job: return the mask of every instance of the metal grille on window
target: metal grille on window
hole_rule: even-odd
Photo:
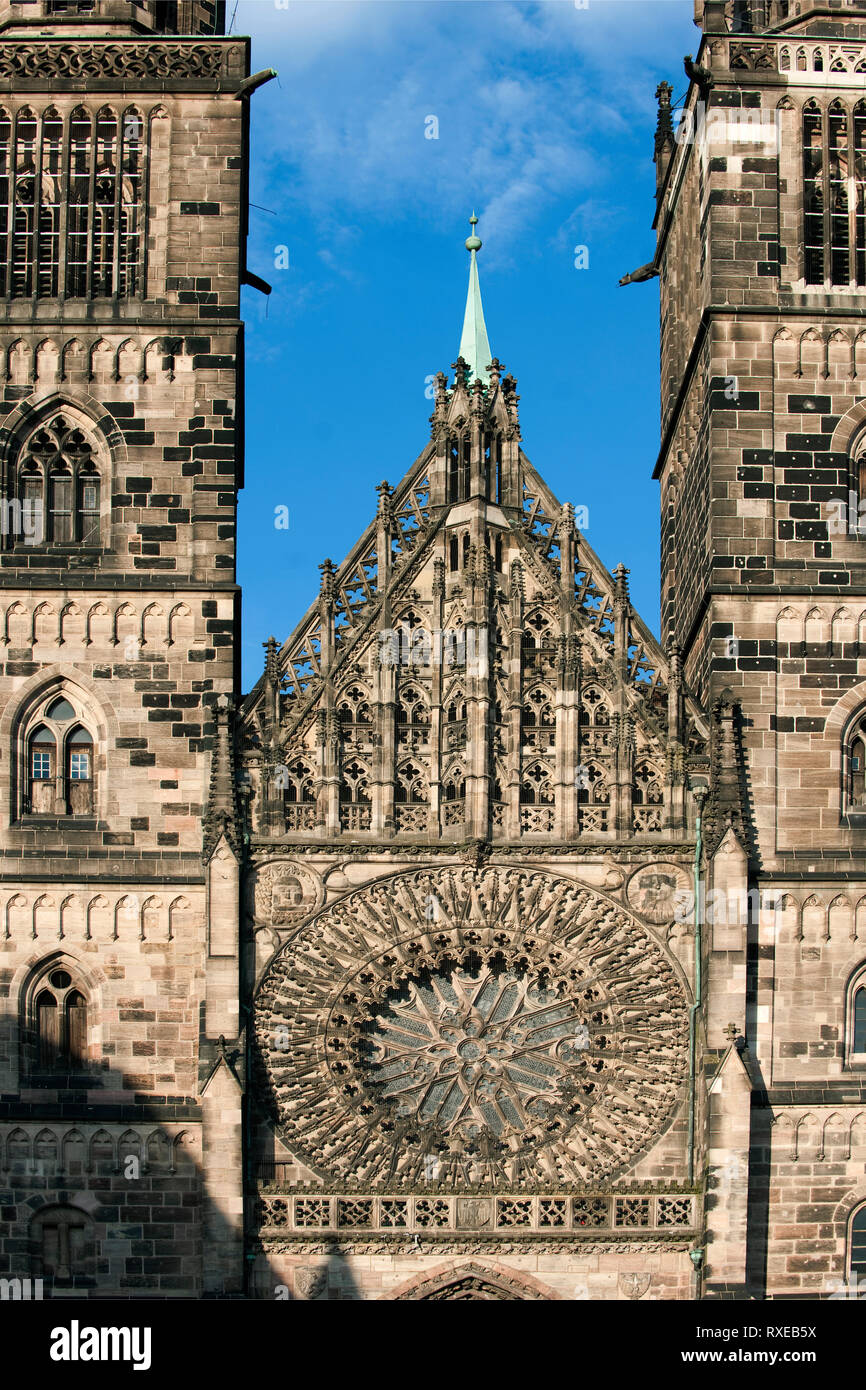
[[[828,126],[830,231],[830,277],[833,284],[840,285],[847,284],[850,278],[849,228],[849,204],[848,197],[849,175],[849,157],[847,123],[847,115],[838,102],[830,107]]]
[[[0,109],[0,298],[42,297],[93,298],[139,296],[143,290],[145,130],[143,115],[131,108],[120,116],[106,106],[94,117],[82,106],[74,110],[66,123],[53,106],[40,115],[26,107],[14,117]]]
[[[803,117],[805,279],[807,284],[841,286],[866,285],[866,103],[860,102],[851,114],[838,99],[831,104],[825,118],[815,102],[810,100],[804,108]]]
[[[860,1281],[866,1281],[866,1204],[855,1213],[851,1227],[850,1254],[850,1274]]]
[[[804,128],[803,141],[804,151],[805,277],[808,284],[822,284],[824,280],[824,224],[823,127],[822,116],[816,105],[810,102],[804,109]]]
[[[855,107],[853,122],[854,146],[855,214],[855,264],[856,281],[859,286],[866,286],[866,102],[861,102]]]

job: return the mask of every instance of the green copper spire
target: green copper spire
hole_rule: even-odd
[[[487,368],[492,358],[483,312],[477,266],[477,253],[483,244],[474,232],[478,219],[473,211],[470,221],[472,233],[465,243],[470,253],[470,273],[467,300],[459,354],[468,364],[470,381],[478,377],[486,384],[488,380]]]

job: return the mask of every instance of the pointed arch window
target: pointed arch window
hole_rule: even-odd
[[[661,831],[663,827],[664,791],[662,777],[658,769],[646,760],[641,760],[635,767],[632,791],[633,815],[633,829],[639,833]]]
[[[409,686],[400,691],[396,714],[396,729],[397,743],[405,749],[419,750],[426,745],[429,737],[429,712],[426,699],[422,692],[414,687]]]
[[[33,1069],[40,1077],[80,1074],[88,1069],[88,1008],[87,995],[80,981],[62,964],[56,964],[44,973],[32,989]]]
[[[530,690],[525,697],[521,712],[521,740],[524,746],[540,751],[553,747],[555,740],[555,713],[549,692],[543,687],[537,687]]]
[[[843,815],[866,815],[866,711],[862,711],[850,727],[844,743],[843,752],[844,783],[843,792]]]
[[[340,788],[340,812],[341,826],[344,831],[369,830],[371,823],[371,803],[369,770],[360,761],[353,759],[344,765]]]
[[[450,437],[447,453],[447,500],[452,503],[467,500],[469,496],[471,471],[471,442],[469,434],[461,432]]]
[[[307,763],[302,758],[296,758],[282,771],[283,775],[282,784],[285,790],[285,817],[287,830],[309,830],[315,828],[316,796],[313,775]]]
[[[92,816],[95,808],[95,766],[93,737],[83,720],[84,712],[62,694],[38,706],[24,736],[25,764],[21,776],[22,813],[36,816]]]
[[[427,806],[429,802],[429,790],[426,776],[420,767],[415,762],[407,762],[398,767],[394,790],[395,804],[405,806]],[[415,828],[407,825],[405,828]],[[424,828],[422,824],[419,829]]]
[[[497,433],[485,437],[486,493],[489,500],[495,503],[500,503],[502,498],[502,469],[503,447],[501,434]]]

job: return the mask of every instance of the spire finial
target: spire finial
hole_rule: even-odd
[[[469,220],[472,228],[472,233],[465,243],[466,249],[475,254],[482,246],[482,241],[475,233],[475,228],[479,222],[474,210]]]
[[[477,266],[477,252],[482,246],[481,239],[474,233],[478,220],[474,210],[469,220],[473,233],[466,240],[465,245],[470,254],[470,267],[469,286],[459,356],[466,361],[469,371],[469,380],[481,379],[486,386],[489,380],[488,366],[492,358],[483,312]]]

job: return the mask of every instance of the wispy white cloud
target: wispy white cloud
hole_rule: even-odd
[[[565,0],[526,4],[498,0],[291,0],[285,10],[266,0],[240,0],[234,31],[248,27],[256,41],[256,58],[280,69],[281,90],[256,100],[256,149],[264,203],[279,198],[316,215],[327,214],[333,226],[351,222],[354,216],[387,219],[408,211],[434,225],[451,226],[476,201],[500,247],[542,227],[553,203],[570,192],[583,197],[615,175],[605,159],[605,141],[624,136],[651,117],[656,62],[670,62],[672,32],[681,31],[692,0],[591,0],[586,11]],[[426,117],[438,119],[438,139],[425,139]]]

